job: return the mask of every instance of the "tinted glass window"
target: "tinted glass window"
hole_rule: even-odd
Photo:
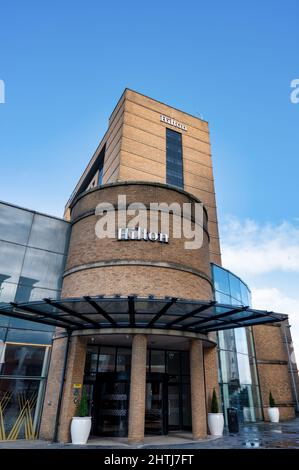
[[[251,384],[252,382],[251,377],[251,373],[248,355],[237,353],[237,357],[239,373],[239,379],[241,384]]]
[[[11,243],[0,241],[0,282],[4,282],[4,281],[16,283],[18,282],[21,270],[25,252],[25,247]]]
[[[233,298],[234,299],[241,302],[241,287],[240,285],[241,283],[239,279],[231,274],[229,274],[229,279],[230,285],[231,295]]]
[[[168,374],[179,375],[180,373],[180,353],[178,352],[171,351],[167,352],[167,372]]]
[[[41,403],[41,395],[43,387],[43,381],[35,379],[0,379],[0,396],[4,399],[2,407],[2,427],[1,432],[3,440],[28,439],[36,439],[36,420],[34,420],[35,413],[39,411],[39,407]]]
[[[27,248],[22,272],[22,280],[19,281],[24,285],[54,289],[60,289],[61,285],[61,274],[62,274],[65,261],[65,257],[63,255],[32,248]]]
[[[250,293],[247,287],[241,281],[240,288],[241,286],[241,291],[242,303],[247,306],[251,306],[251,302]]]
[[[17,288],[17,284],[10,283],[4,282],[1,283],[1,275],[0,278],[0,306],[2,302],[3,303],[7,303],[13,301],[14,301]],[[0,315],[0,325],[1,323],[1,319],[2,315]]]
[[[9,328],[7,335],[7,341],[12,342],[21,342],[19,343],[26,342],[36,344],[51,344],[54,329],[52,326],[39,324],[32,322],[28,322],[36,331],[28,329],[21,329]],[[13,326],[11,319],[10,326]],[[43,329],[46,331],[41,331]]]
[[[96,346],[88,346],[87,349],[86,357],[85,370],[85,374],[89,375],[92,374],[96,374],[97,370],[98,351],[98,347]]]
[[[16,243],[23,244],[27,244],[33,217],[33,215],[31,212],[13,207],[0,203],[0,239],[5,240]]]
[[[229,279],[227,271],[215,265],[213,267],[213,272],[215,289],[225,294],[230,295]]]
[[[163,351],[151,350],[151,372],[157,372],[164,373],[165,371],[165,352]]]
[[[30,246],[60,253],[64,253],[66,249],[67,237],[68,232],[69,228],[69,224],[63,221],[56,219],[44,216],[37,214],[35,214],[32,227],[28,244]]]
[[[1,373],[4,375],[33,376],[41,376],[42,372],[45,351],[45,347],[25,346],[9,344],[6,344],[4,359],[4,364],[2,365],[2,369]]]
[[[131,365],[131,349],[127,348],[118,348],[117,353],[117,371],[120,372],[130,371]]]
[[[182,136],[181,134],[170,129],[166,128],[166,183],[182,188],[184,187],[183,174],[183,166],[182,143]]]
[[[98,364],[98,372],[114,372],[115,370],[115,360],[116,348],[105,347],[101,347],[103,348],[100,348],[100,352]]]

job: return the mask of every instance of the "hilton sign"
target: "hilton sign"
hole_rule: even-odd
[[[144,229],[139,227],[134,227],[136,228],[120,228],[118,231],[118,240],[143,240],[148,241],[146,240],[153,241],[151,242],[157,241],[161,243],[168,243],[170,237],[166,234],[154,232],[148,232],[148,231]]]
[[[182,130],[187,131],[187,126],[184,124],[180,123],[177,121],[171,118],[164,115],[160,115],[160,121],[169,124]]]

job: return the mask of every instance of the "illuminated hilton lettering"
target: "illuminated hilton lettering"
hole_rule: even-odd
[[[169,238],[168,234],[159,233],[155,232],[148,232],[144,229],[139,227],[134,227],[136,228],[120,228],[118,231],[118,240],[136,240],[157,241],[161,243],[168,243],[169,239]]]

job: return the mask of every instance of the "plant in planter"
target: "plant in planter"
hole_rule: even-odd
[[[77,406],[76,410],[75,415],[72,419],[71,428],[71,436],[73,444],[77,444],[84,445],[87,441],[90,433],[91,427],[91,418],[89,415],[87,396],[85,387],[83,387],[82,394],[81,398]]]
[[[219,407],[216,392],[214,388],[213,391],[211,405],[211,411],[208,415],[208,424],[210,432],[211,435],[216,436],[220,436],[223,434],[224,420],[223,413],[219,413]]]
[[[269,393],[269,404],[268,413],[270,421],[275,423],[279,422],[279,408],[277,407],[271,391]]]

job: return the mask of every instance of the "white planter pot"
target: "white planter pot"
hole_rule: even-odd
[[[269,407],[268,410],[268,415],[271,422],[275,423],[279,422],[279,408],[277,407]]]
[[[86,444],[87,441],[90,433],[91,427],[91,417],[74,417],[72,418],[71,429],[71,434],[72,444],[82,445]]]
[[[223,433],[224,424],[224,420],[223,413],[208,413],[208,425],[210,432],[211,435],[216,436],[221,436]]]

